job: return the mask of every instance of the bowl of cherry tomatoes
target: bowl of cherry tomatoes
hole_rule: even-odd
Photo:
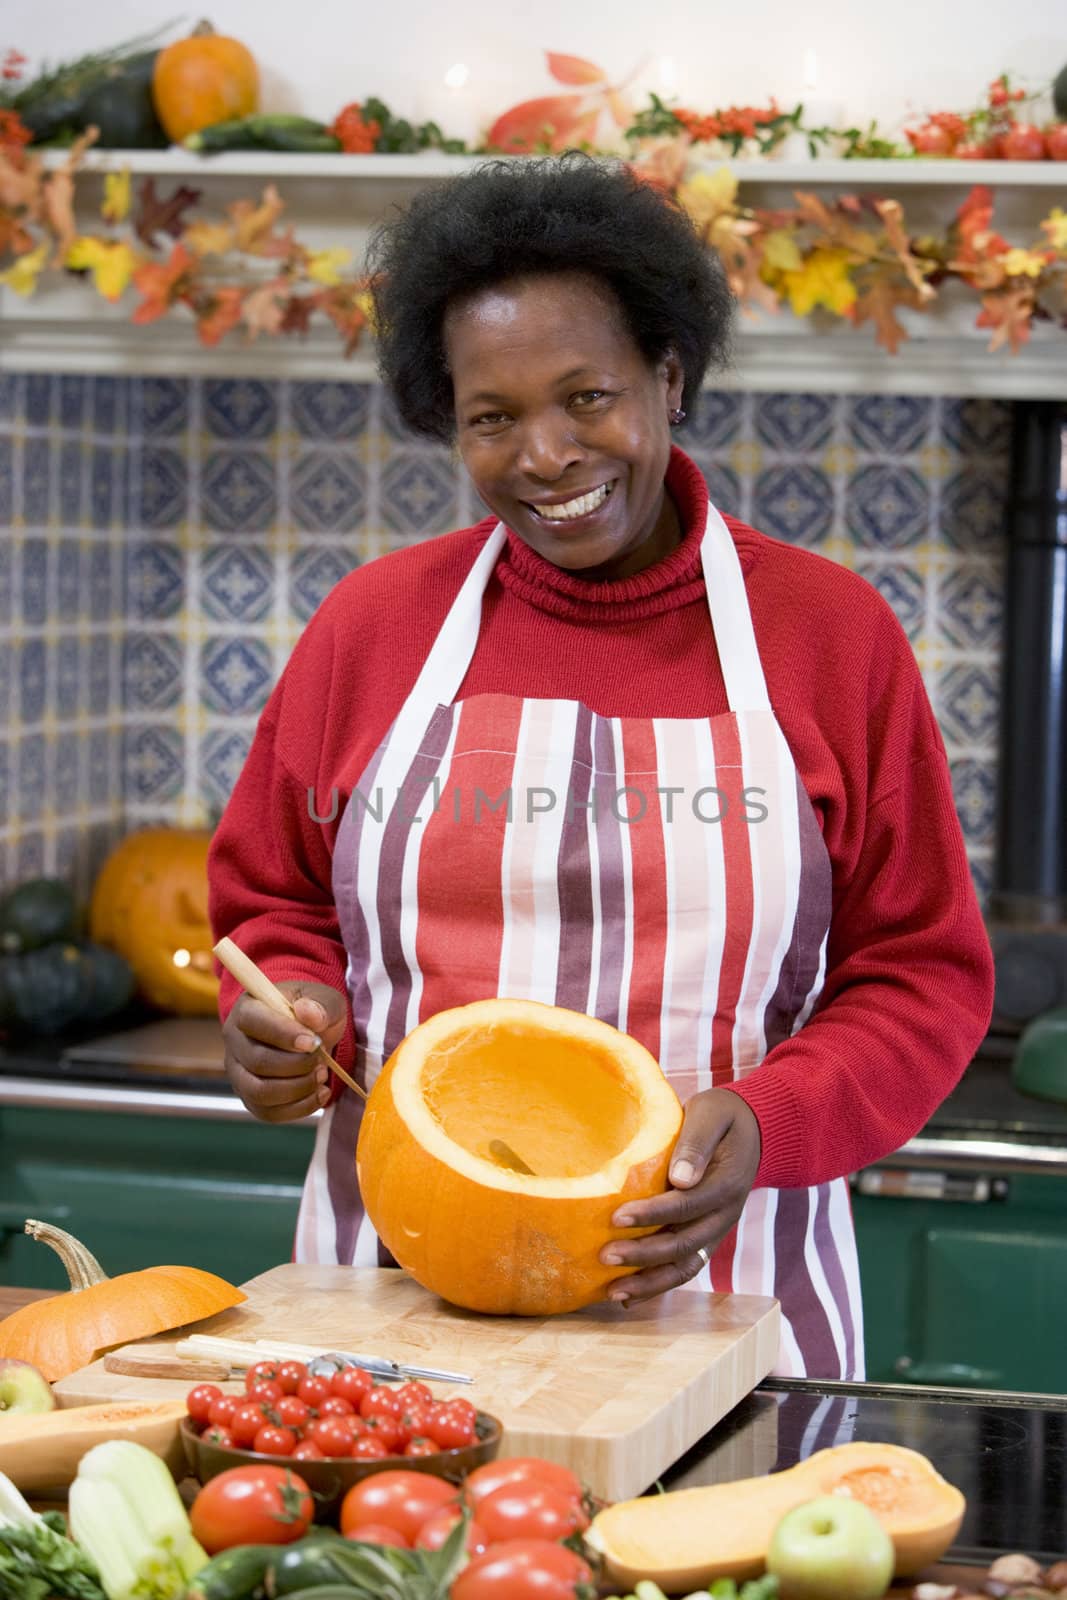
[[[398,1467],[459,1481],[498,1455],[502,1432],[501,1423],[462,1397],[440,1399],[420,1380],[398,1384],[381,1382],[363,1368],[348,1365],[328,1374],[313,1373],[300,1361],[258,1362],[247,1371],[243,1394],[226,1393],[215,1384],[199,1384],[189,1391],[180,1430],[189,1471],[202,1483],[233,1467],[268,1463],[289,1468],[304,1480],[316,1500],[316,1521],[328,1521],[349,1488],[385,1467]]]

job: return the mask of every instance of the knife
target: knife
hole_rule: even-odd
[[[191,1335],[175,1347],[177,1355],[205,1359],[228,1360],[234,1369],[247,1369],[256,1361],[275,1357],[299,1359],[309,1363],[320,1361],[329,1363],[333,1370],[346,1365],[358,1365],[387,1381],[396,1381],[411,1377],[447,1382],[467,1384],[474,1382],[472,1375],[394,1361],[388,1358],[338,1351],[325,1351],[323,1347],[266,1339],[249,1342],[202,1335]]]
[[[473,1382],[473,1378],[466,1374],[397,1362],[386,1358],[354,1353],[332,1351],[313,1358],[308,1364],[311,1371],[327,1366],[335,1370],[349,1366],[358,1366],[388,1381],[397,1381],[408,1378],[468,1384]]]

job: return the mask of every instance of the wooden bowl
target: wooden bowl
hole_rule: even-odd
[[[233,1467],[264,1464],[287,1468],[304,1480],[316,1500],[315,1522],[320,1523],[334,1521],[346,1491],[365,1478],[392,1468],[433,1474],[459,1483],[473,1470],[497,1457],[502,1435],[502,1424],[489,1414],[478,1412],[476,1418],[477,1439],[470,1445],[438,1451],[430,1455],[409,1457],[400,1455],[367,1460],[340,1458],[307,1461],[223,1446],[201,1437],[187,1416],[180,1421],[179,1430],[190,1473],[202,1484]]]

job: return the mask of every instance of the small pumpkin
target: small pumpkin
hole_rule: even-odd
[[[108,1278],[92,1253],[72,1235],[51,1225],[30,1219],[25,1222],[25,1233],[56,1250],[70,1278],[70,1291],[25,1305],[0,1322],[0,1357],[30,1362],[52,1383],[85,1366],[105,1350],[207,1318],[246,1300],[244,1293],[216,1275],[197,1268],[181,1266],[155,1266]]]
[[[365,1108],[357,1148],[357,1174],[367,1215],[395,1259],[422,1285],[459,1307],[495,1314],[542,1315],[572,1311],[602,1298],[606,1285],[626,1270],[600,1264],[598,1251],[618,1233],[609,1220],[623,1201],[662,1193],[682,1118],[681,1105],[655,1060],[639,1042],[596,1018],[539,1002],[491,998],[436,1014],[403,1039],[374,1085]]]
[[[45,877],[39,877],[26,880],[10,889],[0,900],[0,949],[6,954],[19,954],[55,941],[71,939],[75,934],[77,921],[77,907],[70,886],[63,880]]]
[[[143,996],[161,1009],[184,1015],[217,1015],[219,982],[216,978],[208,913],[207,859],[211,830],[162,827],[142,830],[128,836],[106,858],[94,884],[89,913],[90,938],[120,953],[132,968]]]
[[[153,72],[152,91],[156,112],[169,138],[176,143],[210,125],[249,116],[258,110],[259,76],[256,62],[250,51],[236,39],[217,34],[208,22],[201,22],[190,37],[175,42],[158,51]]]

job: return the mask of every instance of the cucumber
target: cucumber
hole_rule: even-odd
[[[266,1575],[266,1593],[273,1600],[277,1596],[289,1596],[316,1585],[334,1585],[341,1581],[341,1574],[330,1558],[331,1545],[345,1542],[338,1537],[318,1533],[277,1551]]]
[[[258,114],[214,124],[188,136],[184,142],[185,147],[202,154],[239,150],[271,150],[295,153],[332,153],[340,150],[340,142],[322,123],[303,116],[278,114],[272,115]]]
[[[292,1596],[292,1600],[356,1600],[356,1595],[372,1593],[376,1591],[361,1590],[342,1582],[335,1582],[295,1591]]]
[[[227,1550],[216,1556],[196,1574],[187,1594],[187,1600],[249,1600],[262,1593],[268,1569],[278,1556],[279,1546],[240,1546]]]

